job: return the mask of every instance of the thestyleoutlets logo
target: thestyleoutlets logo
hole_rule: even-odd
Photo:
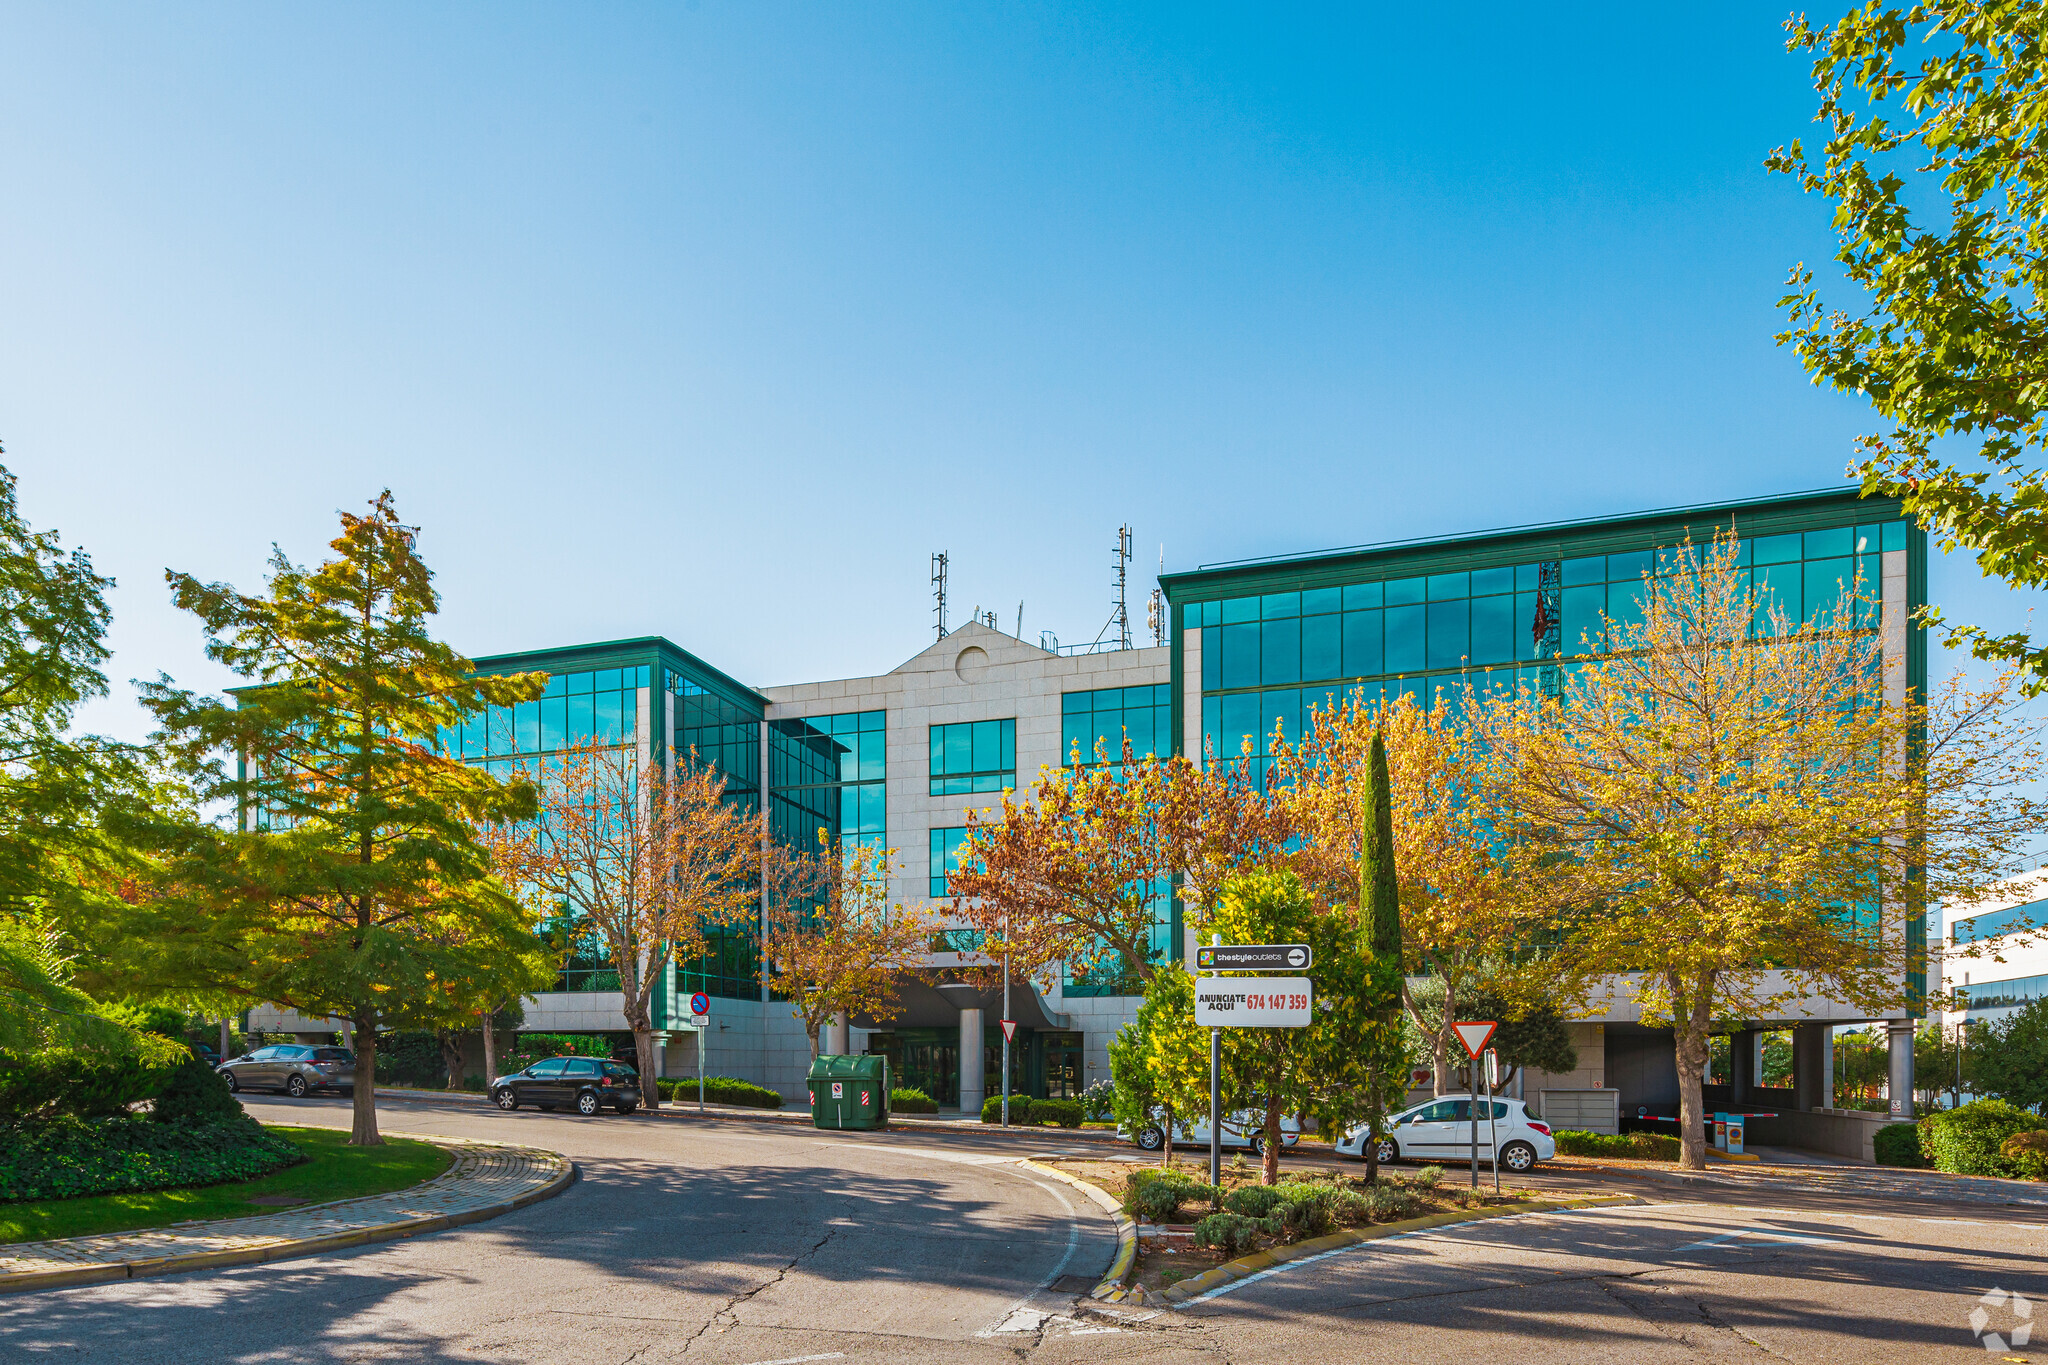
[[[1982,1296],[1969,1315],[1969,1322],[1973,1332],[1987,1352],[1998,1353],[2029,1344],[2033,1325],[2031,1303],[2017,1292],[2009,1293],[2000,1288],[1995,1288]],[[1991,1330],[1996,1322],[2004,1330]]]

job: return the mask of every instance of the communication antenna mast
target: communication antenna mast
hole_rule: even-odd
[[[947,634],[946,607],[948,555],[944,551],[933,553],[931,560],[931,580],[935,602],[936,630],[936,639],[943,640]]]
[[[1148,607],[1148,626],[1154,637],[1155,646],[1162,646],[1166,644],[1166,609],[1161,588],[1154,587],[1151,592]]]
[[[1024,606],[1024,602],[1020,600],[1017,611],[1017,620],[1015,636],[1019,640],[1023,639],[1022,630],[1022,618]]]
[[[1112,620],[1117,632],[1120,649],[1127,650],[1134,648],[1126,598],[1129,562],[1132,556],[1132,529],[1127,523],[1119,527],[1117,545],[1115,551],[1114,586],[1114,614]]]

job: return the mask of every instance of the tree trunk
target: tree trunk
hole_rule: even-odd
[[[644,1016],[632,1021],[635,1054],[643,1104],[651,1111],[660,1109],[660,1102],[654,1057],[654,1043],[650,1021]]]
[[[1162,1146],[1162,1156],[1161,1165],[1162,1169],[1171,1169],[1173,1162],[1173,1149],[1174,1125],[1172,1112],[1170,1107],[1162,1110],[1163,1116],[1162,1130],[1164,1138]]]
[[[1680,1113],[1681,1164],[1689,1169],[1704,1170],[1707,1164],[1702,1091],[1703,1075],[1708,1055],[1708,1042],[1703,1027],[1691,1021],[1674,1018],[1676,1063],[1678,1072]]]
[[[485,1077],[484,1078],[487,1089],[497,1078],[495,1039],[494,1034],[495,1010],[481,1012]]]
[[[353,1021],[357,1043],[352,1100],[352,1127],[349,1145],[364,1146],[382,1145],[383,1141],[378,1129],[375,1101],[375,1072],[377,1045],[375,1019],[358,1016]]]
[[[461,1054],[460,1034],[452,1029],[438,1029],[437,1036],[447,1077],[447,1090],[461,1090],[464,1081]]]
[[[1267,1102],[1264,1126],[1264,1148],[1262,1164],[1262,1184],[1269,1186],[1278,1184],[1281,1116],[1279,1099],[1270,1097]]]

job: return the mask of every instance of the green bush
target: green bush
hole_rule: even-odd
[[[1894,1123],[1881,1126],[1873,1136],[1874,1159],[1881,1165],[1909,1167],[1924,1166],[1918,1126],[1908,1123]]]
[[[2019,1163],[1999,1151],[2007,1138],[2041,1128],[2041,1117],[2001,1100],[1987,1099],[1931,1114],[1921,1123],[1920,1142],[1923,1154],[1937,1169],[1958,1174],[2011,1177],[2022,1177],[2024,1173]]]
[[[913,1088],[892,1089],[890,1096],[890,1107],[892,1112],[912,1114],[937,1114],[938,1105],[924,1090]]]
[[[2035,1130],[2017,1134],[2004,1140],[2000,1147],[2000,1155],[2012,1163],[2019,1174],[2026,1179],[2039,1180],[2048,1174],[2048,1130]]]
[[[156,1062],[139,1055],[96,1055],[63,1047],[27,1054],[0,1053],[0,1126],[14,1126],[64,1116],[90,1120],[124,1115],[130,1106],[156,1095],[188,1054],[167,1044],[164,1059]]]
[[[1597,1134],[1582,1130],[1558,1130],[1553,1136],[1559,1154],[1581,1156],[1601,1156],[1648,1160],[1677,1161],[1681,1154],[1681,1141],[1676,1135],[1638,1131],[1615,1135]]]
[[[1431,1164],[1422,1167],[1413,1177],[1413,1184],[1418,1188],[1426,1190],[1435,1188],[1441,1181],[1445,1173],[1443,1165]]]
[[[378,1035],[375,1064],[376,1082],[380,1085],[434,1089],[444,1089],[447,1084],[448,1072],[438,1036],[432,1030],[407,1030]]]
[[[1369,1218],[1374,1221],[1397,1221],[1416,1216],[1423,1208],[1423,1201],[1413,1190],[1399,1186],[1384,1185],[1371,1188],[1365,1197]]]
[[[783,1097],[776,1091],[734,1077],[705,1077],[703,1094],[706,1102],[765,1109],[780,1109],[784,1103]],[[693,1078],[657,1078],[657,1090],[664,1100],[692,1103],[698,1098],[698,1081]]]
[[[1283,1200],[1278,1188],[1259,1185],[1246,1185],[1232,1190],[1224,1196],[1223,1205],[1228,1212],[1250,1218],[1263,1218],[1272,1212]]]
[[[1082,1103],[1077,1100],[1044,1099],[1033,1101],[1031,1105],[1031,1121],[1036,1124],[1055,1125],[1064,1128],[1078,1128],[1084,1120],[1084,1109]]]
[[[0,1203],[205,1185],[256,1178],[306,1160],[298,1146],[244,1116],[212,1123],[157,1123],[147,1118],[121,1117],[91,1121],[65,1117],[0,1133]]]
[[[1219,1250],[1227,1260],[1245,1254],[1253,1249],[1262,1230],[1257,1220],[1233,1212],[1218,1212],[1205,1217],[1194,1226],[1195,1245]]]
[[[243,1116],[243,1108],[214,1067],[193,1055],[175,1070],[151,1106],[150,1117],[158,1123],[205,1124],[232,1120]]]
[[[1123,1205],[1125,1211],[1162,1222],[1171,1220],[1183,1204],[1198,1202],[1214,1205],[1219,1195],[1217,1189],[1178,1170],[1140,1169],[1126,1175]]]
[[[1278,1217],[1281,1231],[1291,1240],[1321,1236],[1331,1231],[1336,1222],[1335,1207],[1338,1192],[1330,1185],[1296,1182],[1286,1182],[1272,1188],[1281,1198],[1271,1217]]]
[[[1010,1120],[1012,1125],[1032,1124],[1036,1121],[1033,1116],[1037,1102],[1026,1096],[1013,1094],[1010,1098]],[[1002,1097],[998,1095],[985,1100],[981,1116],[983,1123],[1000,1124],[1002,1120]]]

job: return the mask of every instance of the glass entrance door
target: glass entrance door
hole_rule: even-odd
[[[888,1058],[892,1087],[920,1089],[941,1106],[956,1106],[959,1102],[959,1039],[957,1030],[914,1028],[869,1035],[869,1054],[881,1054]]]
[[[1042,1093],[1044,1097],[1054,1099],[1078,1099],[1084,1087],[1082,1076],[1083,1058],[1083,1034],[1075,1033],[1043,1033],[1043,1048]]]

